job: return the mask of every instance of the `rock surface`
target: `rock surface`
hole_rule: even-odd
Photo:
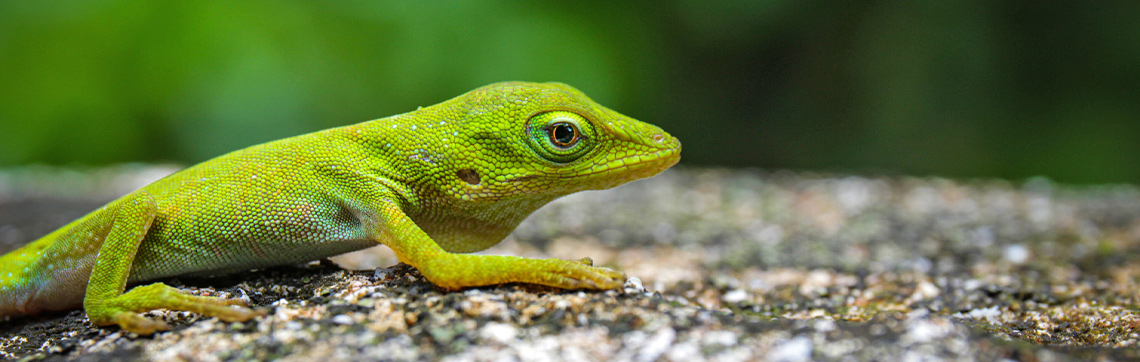
[[[0,323],[0,357],[7,359],[148,360],[441,360],[782,361],[833,360],[1012,360],[1051,361],[1139,358],[1140,312],[1137,308],[1140,246],[1140,189],[1133,186],[1064,187],[1039,178],[1020,183],[895,177],[878,178],[744,170],[674,169],[654,178],[606,191],[582,193],[555,201],[528,219],[507,241],[485,253],[574,259],[589,256],[597,263],[622,270],[632,277],[623,290],[584,292],[511,285],[447,292],[433,287],[413,268],[398,264],[384,248],[369,249],[324,262],[209,278],[182,278],[165,281],[197,294],[244,297],[271,315],[248,323],[226,323],[182,312],[157,311],[146,315],[172,323],[175,330],[147,337],[89,325],[81,311],[19,318]],[[24,243],[173,168],[129,166],[98,170],[20,169],[0,171],[0,252]]]

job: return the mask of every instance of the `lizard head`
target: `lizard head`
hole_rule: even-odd
[[[681,146],[677,139],[655,126],[635,120],[598,104],[576,89],[561,83],[506,82],[487,85],[442,103],[404,114],[363,124],[374,131],[364,133],[380,136],[370,143],[386,154],[387,172],[409,191],[403,198],[416,200],[405,204],[405,212],[444,249],[453,252],[470,252],[484,249],[498,243],[532,212],[553,199],[582,190],[605,189],[662,172],[679,161]]]
[[[679,141],[658,127],[633,119],[600,105],[575,88],[561,83],[540,83],[506,82],[481,87],[452,100],[457,103],[458,132],[468,144],[461,148],[464,154],[450,156],[453,179],[447,193],[461,200],[479,202],[521,198],[548,201],[554,198],[581,190],[610,188],[630,181],[656,175],[679,161],[681,148]]]

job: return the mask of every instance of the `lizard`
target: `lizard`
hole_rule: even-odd
[[[170,329],[168,324],[138,314],[159,309],[187,311],[226,321],[246,321],[265,314],[240,299],[193,295],[160,282],[140,284],[178,275],[214,275],[312,261],[381,244],[393,250],[399,261],[417,268],[430,283],[447,290],[511,283],[535,284],[564,289],[614,289],[626,281],[623,272],[593,265],[589,258],[570,260],[470,254],[498,244],[531,213],[556,198],[582,190],[605,189],[657,174],[680,161],[681,142],[660,128],[628,117],[597,103],[578,90],[563,83],[502,82],[484,86],[438,104],[402,114],[269,142],[228,153],[169,175],[128,194],[0,258],[0,316],[8,317],[82,308],[93,326],[112,326],[142,335]]]

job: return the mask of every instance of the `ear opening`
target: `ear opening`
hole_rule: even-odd
[[[476,170],[470,169],[464,169],[457,171],[456,176],[465,182],[472,185],[476,185],[480,184],[481,180],[480,176]]]

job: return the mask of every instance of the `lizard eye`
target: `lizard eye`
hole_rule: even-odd
[[[577,129],[573,124],[566,122],[558,122],[553,125],[550,130],[550,140],[557,146],[563,148],[568,148],[578,141],[580,135]]]
[[[537,114],[527,122],[527,143],[537,155],[549,161],[557,163],[567,163],[575,160],[588,153],[593,148],[595,135],[592,124],[585,118],[575,113],[564,111],[554,111]]]

